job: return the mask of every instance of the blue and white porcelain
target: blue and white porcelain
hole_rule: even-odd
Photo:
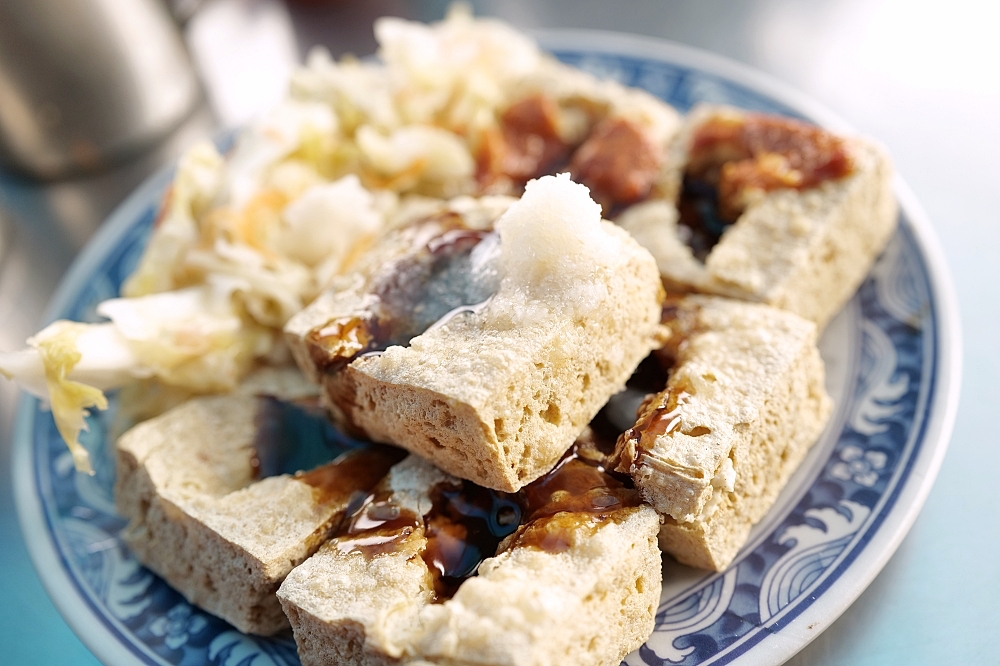
[[[630,666],[717,664],[781,664],[834,621],[878,573],[910,527],[931,486],[947,446],[957,404],[960,342],[956,304],[942,256],[926,219],[903,184],[896,183],[901,206],[899,230],[857,294],[825,332],[821,344],[836,410],[825,433],[727,572],[710,574],[665,561],[663,590],[654,632],[648,643],[625,659]],[[291,636],[264,639],[247,636],[189,604],[168,585],[140,565],[117,536],[124,523],[113,507],[114,462],[106,432],[115,407],[92,418],[84,440],[95,462],[96,476],[78,475],[49,415],[33,397],[21,401],[15,435],[15,482],[21,524],[36,568],[62,615],[92,651],[108,665],[134,664],[291,666],[299,663]],[[600,75],[643,88],[684,110],[701,100],[805,118],[842,132],[851,128],[814,103],[762,75],[717,57],[658,41],[600,32],[542,32],[541,42],[561,59]],[[145,184],[116,211],[66,276],[49,311],[50,317],[95,321],[94,304],[113,296],[136,263],[152,225],[157,204],[171,174],[165,171]]]

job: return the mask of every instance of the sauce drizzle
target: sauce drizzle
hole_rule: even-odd
[[[347,502],[356,492],[368,492],[389,472],[390,468],[406,456],[406,452],[397,448],[381,445],[373,445],[369,447],[348,451],[333,461],[309,471],[296,473],[293,478],[313,487],[318,502],[323,503],[334,501]]]
[[[431,491],[432,509],[424,518],[427,546],[422,555],[434,578],[435,600],[442,601],[451,598],[465,579],[475,574],[482,561],[495,555],[502,540],[516,530],[522,518],[522,508],[516,496],[483,488],[466,480],[458,484],[444,483],[436,485]]]
[[[845,140],[824,130],[793,119],[759,114],[746,114],[738,116],[715,116],[698,127],[693,135],[678,206],[682,228],[687,230],[687,241],[698,258],[703,260],[725,231],[743,212],[754,194],[785,188],[803,190],[850,175],[855,168]]]
[[[338,536],[336,547],[343,553],[358,551],[370,558],[397,551],[407,537],[422,527],[427,543],[420,555],[427,565],[433,580],[435,604],[451,599],[465,579],[475,575],[481,563],[502,548],[524,547],[559,553],[571,548],[582,525],[595,526],[614,517],[616,511],[641,504],[641,497],[628,478],[608,471],[603,464],[605,455],[575,444],[550,472],[515,494],[502,493],[478,486],[468,481],[439,483],[430,490],[431,508],[422,518],[395,503],[385,489],[372,494],[350,518]]]
[[[524,488],[520,492],[524,506],[525,519],[513,543],[513,547],[530,547],[553,553],[565,552],[574,544],[580,526],[597,524],[613,518],[614,513],[621,509],[639,506],[643,500],[628,477],[618,475],[606,469],[600,456],[585,456],[581,447],[575,444],[549,473]]]
[[[682,409],[694,393],[693,386],[682,380],[660,393],[651,396],[642,408],[642,412],[635,425],[624,432],[619,438],[615,454],[617,472],[629,473],[635,463],[642,454],[650,451],[654,448],[657,437],[674,433],[680,429]]]
[[[395,551],[401,541],[422,526],[421,518],[411,511],[404,508],[393,502],[388,492],[379,492],[369,496],[359,509],[349,518],[346,529],[341,531],[335,547],[342,552],[360,551],[366,557],[370,558]]]
[[[311,360],[322,372],[331,373],[339,371],[359,356],[382,351],[393,345],[407,346],[412,338],[423,333],[439,320],[459,308],[478,305],[490,298],[498,286],[499,276],[488,266],[475,271],[472,262],[472,251],[493,232],[466,228],[461,217],[454,213],[445,213],[416,223],[400,232],[417,243],[401,256],[385,264],[372,274],[365,289],[369,301],[364,311],[336,318],[310,331],[304,338]]]

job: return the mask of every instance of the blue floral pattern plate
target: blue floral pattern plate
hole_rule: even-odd
[[[627,665],[778,664],[790,657],[836,619],[878,573],[910,527],[931,486],[947,446],[957,404],[960,342],[956,304],[943,258],[926,219],[904,185],[896,183],[901,206],[899,230],[855,297],[825,331],[821,344],[836,410],[825,433],[727,571],[715,574],[691,569],[665,558],[663,589],[653,634],[645,645],[626,658]],[[113,506],[114,456],[106,433],[116,408],[113,396],[111,409],[92,418],[84,440],[95,462],[96,476],[78,475],[50,417],[34,398],[22,398],[15,433],[15,490],[22,527],[36,568],[59,610],[92,651],[106,663],[239,666],[290,666],[299,663],[291,636],[265,639],[248,636],[192,606],[154,574],[142,567],[117,537],[124,524]],[[656,40],[600,32],[554,31],[539,34],[542,43],[559,58],[596,74],[643,88],[685,111],[700,100],[804,118],[843,132],[851,129],[816,104],[760,74],[720,58]],[[171,173],[166,171],[148,181],[115,212],[66,276],[49,310],[49,317],[96,321],[95,304],[114,295],[137,262]]]

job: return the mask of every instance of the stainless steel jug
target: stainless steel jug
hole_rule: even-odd
[[[193,109],[201,91],[175,22],[159,0],[0,0],[0,159],[8,165],[41,177],[54,177],[73,172],[97,170],[152,143],[175,127]]]

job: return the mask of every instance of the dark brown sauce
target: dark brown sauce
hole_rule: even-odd
[[[459,214],[445,213],[416,223],[401,231],[417,243],[408,252],[381,267],[371,276],[366,292],[373,297],[368,311],[335,319],[309,332],[306,337],[306,345],[312,360],[321,371],[328,373],[337,372],[362,354],[381,351],[392,345],[406,346],[412,338],[424,332],[437,321],[458,308],[477,305],[490,297],[496,287],[489,276],[471,276],[470,257],[473,249],[489,235],[488,231],[468,229]]]
[[[783,188],[802,190],[818,186],[826,181],[839,179],[851,174],[855,168],[844,140],[824,130],[793,119],[757,114],[747,114],[739,117],[714,117],[697,128],[692,139],[679,202],[680,222],[689,235],[688,242],[697,257],[704,259],[726,230],[743,213],[747,201],[746,194],[751,191],[767,192]]]
[[[371,316],[351,316],[334,319],[323,326],[312,330],[306,335],[306,343],[311,359],[320,370],[326,372],[336,372],[344,367],[361,354],[376,349],[380,337],[377,320]]]
[[[337,547],[341,552],[359,551],[369,558],[396,551],[402,541],[419,527],[423,527],[426,544],[421,554],[432,576],[436,602],[442,602],[452,597],[464,580],[475,573],[482,561],[495,555],[501,542],[516,530],[521,522],[522,508],[517,496],[484,488],[467,481],[456,483],[439,483],[430,490],[431,508],[422,518],[393,502],[389,493],[384,491],[372,494],[350,518],[338,536]]]
[[[360,491],[369,492],[388,472],[391,467],[407,456],[405,451],[392,447],[380,445],[373,445],[367,448],[358,449],[346,452],[332,462],[309,471],[295,474],[294,478],[313,487],[316,500],[321,503],[334,502],[346,502],[356,493]]]
[[[466,579],[475,574],[483,560],[494,556],[505,539],[514,534],[510,547],[529,547],[556,553],[563,552],[573,546],[579,528],[584,525],[594,526],[612,518],[618,510],[641,505],[641,497],[628,478],[609,471],[603,466],[604,456],[575,445],[550,472],[513,495],[484,488],[467,481],[437,484],[430,490],[431,508],[422,519],[393,503],[387,492],[373,494],[353,515],[338,535],[337,548],[342,552],[358,551],[369,557],[395,552],[406,537],[422,526],[427,542],[421,555],[432,575],[436,603],[450,599]]]
[[[387,492],[380,492],[371,496],[350,519],[346,529],[342,530],[336,545],[341,552],[357,551],[369,558],[396,551],[399,543],[421,526],[422,522],[419,516],[393,502]]]
[[[581,456],[575,444],[563,457],[550,472],[523,488],[520,492],[524,508],[524,523],[564,512],[602,515],[613,508],[628,506],[634,497],[628,479],[611,473],[599,462]]]
[[[617,510],[640,505],[641,498],[628,479],[608,472],[601,464],[602,456],[586,459],[575,445],[552,471],[514,495],[486,489],[466,481],[456,484],[440,484],[431,490],[432,509],[424,518],[425,532],[428,542],[422,556],[433,576],[436,602],[450,599],[466,579],[475,574],[483,560],[495,555],[503,540],[516,533],[510,547],[532,547],[556,553],[565,551],[573,545],[576,532],[580,525],[594,525],[611,518]]]
[[[687,388],[674,386],[660,396],[659,400],[653,401],[654,406],[641,417],[632,430],[637,435],[641,437],[640,446],[643,450],[648,450],[652,447],[644,444],[652,444],[652,440],[662,435],[673,433],[679,429],[681,418],[680,413],[682,408],[689,400],[692,394]]]
[[[678,203],[679,222],[678,233],[681,238],[691,249],[695,257],[703,263],[712,249],[735,219],[722,219],[719,210],[719,197],[717,187],[709,182],[685,174]]]
[[[572,513],[562,513],[552,516],[544,517],[526,524],[516,539],[514,546],[532,548],[555,554],[566,552],[575,545],[578,531],[582,525],[595,524],[600,521],[601,517],[588,514]]]
[[[694,393],[694,388],[684,381],[678,381],[661,393],[650,396],[644,405],[639,418],[634,426],[623,433],[619,438],[615,455],[617,472],[629,473],[634,464],[642,454],[653,449],[657,437],[675,432],[680,429],[682,408]]]
[[[514,532],[520,523],[522,510],[516,496],[484,488],[467,481],[457,484],[445,483],[436,485],[431,491],[432,508],[424,518],[427,545],[422,556],[433,576],[436,602],[451,598],[465,579],[475,574],[482,561],[495,555],[502,540]]]
[[[520,490],[525,516],[522,527],[513,543],[513,547],[531,547],[555,553],[564,552],[574,545],[578,528],[582,525],[596,525],[611,518],[615,512],[621,509],[640,506],[642,498],[629,479],[611,472],[598,460],[583,457],[578,446],[574,446],[549,473]]]

